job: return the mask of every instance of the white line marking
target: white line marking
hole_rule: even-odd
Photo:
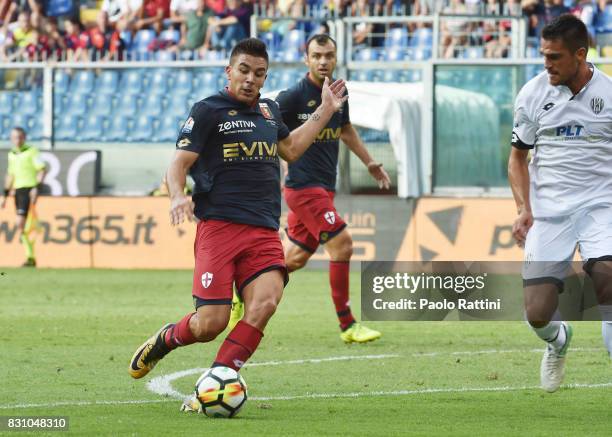
[[[178,399],[183,399],[187,396],[173,389],[170,381],[202,372],[207,368],[193,368],[154,378],[146,384],[148,389],[164,396],[164,399],[121,400],[107,401],[66,401],[49,403],[0,405],[0,410],[16,409],[47,408],[70,406],[123,405],[132,405],[174,402]],[[480,387],[432,388],[413,390],[383,391],[340,393],[311,393],[303,395],[249,397],[254,401],[286,401],[304,399],[352,398],[383,396],[398,396],[445,393],[488,392],[500,392],[534,390],[540,390],[540,386],[504,386],[502,387]],[[398,358],[402,355],[392,354],[376,355],[342,356],[296,360],[246,363],[245,367],[268,366],[273,366],[289,364],[315,364],[324,362],[349,360]],[[516,350],[493,350],[442,352],[413,353],[408,356],[417,357],[432,357],[444,355],[454,356],[461,355],[475,355],[505,353],[541,353],[542,349]],[[612,387],[612,382],[592,384],[583,384],[579,383],[563,385],[562,388],[571,389],[592,389]],[[572,352],[585,352],[600,351],[600,348],[572,348]],[[160,393],[163,388],[164,393]]]

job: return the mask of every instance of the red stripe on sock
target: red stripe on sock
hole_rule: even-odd
[[[348,305],[349,301],[349,279],[350,263],[348,262],[331,261],[329,265],[329,277],[331,289],[332,299],[334,303],[342,331],[347,328],[352,324],[356,322]]]
[[[222,365],[238,371],[256,350],[264,334],[258,329],[241,320],[229,334],[221,346],[215,359],[214,365]]]
[[[196,313],[190,313],[185,316],[170,329],[167,331],[165,339],[166,344],[169,348],[173,349],[177,347],[190,345],[196,342],[196,340],[192,333],[190,329],[189,324],[191,317]]]

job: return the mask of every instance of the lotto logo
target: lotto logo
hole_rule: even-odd
[[[333,211],[329,211],[324,214],[324,217],[327,222],[332,225],[335,223],[335,215]]]
[[[212,282],[213,278],[213,274],[209,272],[205,272],[203,275],[202,273],[201,282],[204,288],[208,288]]]

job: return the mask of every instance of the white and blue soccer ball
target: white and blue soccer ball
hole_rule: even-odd
[[[201,411],[209,417],[222,418],[231,418],[238,414],[247,401],[247,386],[241,375],[233,369],[226,367],[214,367],[204,372],[197,381],[195,387],[195,395],[201,406]]]

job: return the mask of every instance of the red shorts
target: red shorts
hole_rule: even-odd
[[[194,247],[195,265],[192,292],[196,308],[202,305],[227,305],[231,304],[234,283],[240,295],[243,288],[263,273],[272,270],[281,270],[285,277],[285,286],[288,281],[283,249],[279,234],[276,230],[268,228],[217,220],[204,220],[198,223]]]
[[[287,219],[287,236],[294,244],[311,253],[315,252],[320,244],[324,244],[344,229],[347,225],[337,212],[333,202],[335,193],[320,187],[316,187],[300,189],[292,189],[285,187],[284,192],[286,202],[290,210]]]

